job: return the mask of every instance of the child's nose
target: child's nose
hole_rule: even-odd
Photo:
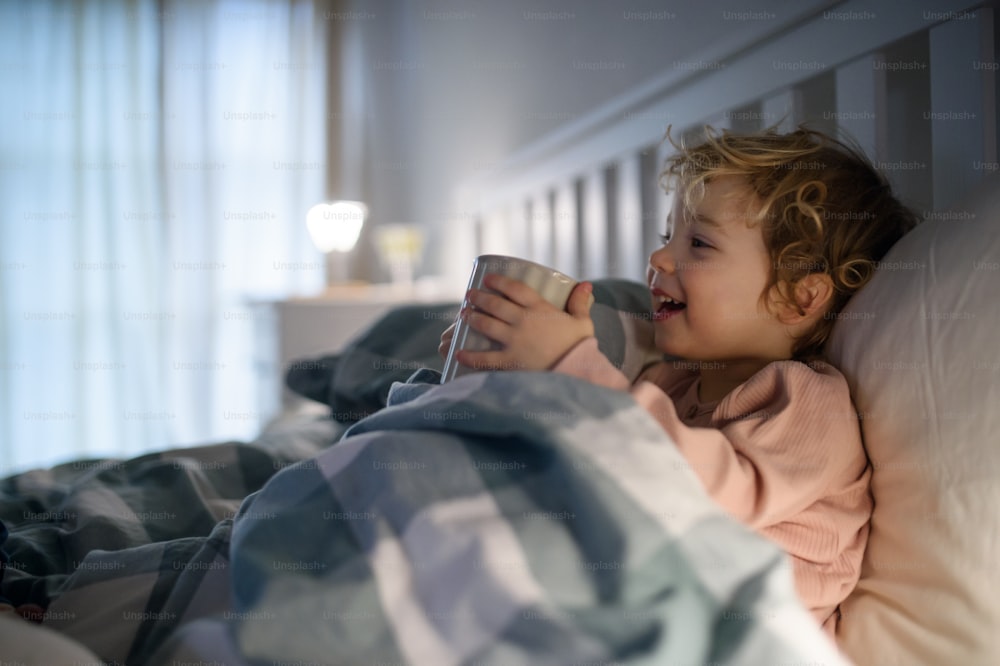
[[[649,267],[651,271],[659,273],[674,273],[676,266],[670,249],[671,243],[666,243],[651,253],[649,260]]]

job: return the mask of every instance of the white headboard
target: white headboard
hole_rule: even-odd
[[[669,124],[675,138],[705,125],[749,131],[777,124],[788,129],[804,122],[820,130],[846,130],[888,176],[903,199],[927,216],[937,215],[997,167],[995,11],[986,3],[917,1],[839,2],[751,47],[707,61],[664,63],[664,75],[521,149],[490,174],[461,185],[457,209],[472,212],[475,228],[472,253],[506,253],[529,258],[585,279],[608,276],[642,279],[647,258],[662,231],[668,200],[658,188],[658,174],[671,146],[661,140]]]

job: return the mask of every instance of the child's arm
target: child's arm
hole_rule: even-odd
[[[594,338],[579,343],[552,369],[615,389],[627,390],[670,436],[711,496],[733,516],[752,527],[772,525],[794,515],[822,498],[833,488],[858,480],[858,493],[866,490],[862,477],[867,464],[861,444],[856,414],[844,378],[828,365],[815,370],[803,364],[789,361],[770,364],[724,399],[717,411],[726,420],[720,428],[689,427],[682,422],[670,397],[658,386],[641,378],[633,385],[599,351]]]
[[[798,368],[780,367],[781,363],[766,367],[723,400],[716,412],[720,428],[689,427],[681,421],[670,398],[650,382],[641,382],[632,389],[632,396],[658,421],[678,447],[711,496],[732,515],[755,529],[782,522],[862,477],[867,466],[853,406],[848,397],[846,381],[814,372],[800,363]],[[864,492],[868,485],[860,483],[857,490]]]

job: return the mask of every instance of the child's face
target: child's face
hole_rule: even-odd
[[[652,295],[656,346],[665,353],[691,360],[708,361],[756,361],[790,357],[791,343],[784,328],[767,310],[760,298],[769,280],[771,263],[759,224],[748,226],[746,217],[757,210],[747,204],[753,201],[743,181],[731,175],[714,179],[706,184],[704,195],[692,211],[685,211],[679,193],[673,201],[671,238],[649,257],[648,282]],[[664,302],[667,296],[684,305]]]

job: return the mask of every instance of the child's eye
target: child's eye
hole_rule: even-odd
[[[671,238],[670,234],[666,234],[660,234],[659,238],[661,242],[664,246],[670,242]]]
[[[701,239],[697,237],[693,237],[691,241],[691,246],[697,248],[710,248],[713,247]]]

